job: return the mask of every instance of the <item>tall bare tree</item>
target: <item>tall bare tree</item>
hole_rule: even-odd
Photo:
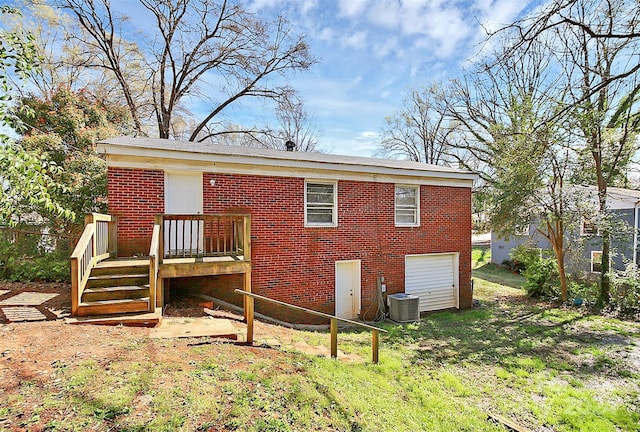
[[[534,223],[537,233],[548,240],[555,254],[560,281],[561,297],[566,301],[568,294],[565,260],[569,244],[564,240],[569,228],[574,222],[579,210],[575,192],[565,184],[566,179],[574,173],[577,157],[570,145],[573,137],[563,124],[546,121],[562,108],[563,88],[556,74],[548,68],[555,57],[540,45],[535,49],[521,50],[520,55],[502,56],[505,48],[499,47],[493,57],[501,60],[495,63],[490,56],[485,63],[476,65],[476,69],[461,80],[453,81],[446,99],[448,114],[459,123],[460,138],[453,141],[460,151],[470,154],[476,162],[475,167],[487,186],[489,215],[491,229],[504,237],[514,235],[517,228]]]
[[[259,148],[266,148],[286,150],[286,142],[294,142],[294,151],[311,152],[317,152],[319,132],[313,117],[308,114],[304,107],[303,102],[294,95],[290,94],[280,99],[273,119],[262,126],[245,126],[229,123],[210,130],[210,141],[220,144]]]
[[[276,111],[276,118],[277,120],[275,133],[270,133],[264,141],[269,148],[286,149],[286,141],[294,142],[296,151],[311,152],[317,151],[318,140],[320,132],[316,126],[313,117],[308,114],[304,107],[303,102],[293,95],[293,96],[285,98],[280,102]]]
[[[187,138],[192,141],[206,141],[217,133],[216,125],[220,125],[219,117],[227,107],[242,98],[254,97],[278,100],[292,91],[285,85],[277,85],[269,79],[285,75],[289,72],[306,69],[315,62],[303,37],[295,35],[290,25],[283,16],[278,16],[272,21],[264,19],[249,11],[243,3],[237,0],[138,0],[136,5],[147,11],[154,24],[132,37],[134,26],[124,14],[114,9],[108,0],[57,0],[58,4],[70,12],[83,31],[84,35],[71,34],[76,44],[92,54],[85,67],[106,71],[115,78],[139,134],[148,134],[148,122],[156,123],[158,137],[167,138],[171,136],[177,112],[193,104],[195,98],[207,102],[208,108],[195,123]],[[153,117],[147,119],[149,103]]]
[[[578,134],[574,146],[584,157],[585,164],[584,169],[589,175],[582,177],[597,186],[600,220],[606,220],[608,187],[613,186],[633,155],[638,149],[637,135],[640,129],[640,9],[636,0],[603,1],[595,0],[555,0],[538,14],[517,23],[510,29],[516,29],[520,38],[513,51],[507,53],[506,58],[521,54],[522,50],[528,51],[535,46],[543,46],[556,57],[557,61],[553,68],[564,80],[565,105],[551,117],[549,121],[570,121]],[[609,225],[605,223],[599,228],[602,235],[602,265],[599,300],[603,305],[610,300],[610,277],[611,231]]]
[[[496,37],[507,31],[516,35],[516,40],[505,53],[505,56],[512,56],[541,43],[547,44],[552,50],[561,49],[554,41],[555,36],[569,31],[575,34],[582,34],[586,40],[605,42],[617,41],[623,44],[636,44],[640,38],[640,8],[636,0],[552,0],[537,12],[491,34],[490,37]],[[555,115],[561,116],[570,108],[583,101],[616,81],[625,80],[640,73],[640,64],[637,60],[638,52],[636,51],[635,58],[625,64],[621,64],[606,77],[583,94],[583,99],[579,99],[568,105]]]
[[[386,124],[383,130],[383,135],[378,154],[395,157],[403,157],[414,161],[439,165],[446,164],[453,161],[451,140],[455,134],[455,128],[447,115],[445,107],[445,95],[441,88],[435,84],[430,87],[421,89],[413,89],[405,99],[402,107],[399,111],[385,119]]]

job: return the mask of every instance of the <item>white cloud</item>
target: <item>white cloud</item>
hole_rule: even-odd
[[[341,16],[353,17],[361,13],[365,8],[367,6],[368,0],[339,0],[338,3],[339,12]]]
[[[251,10],[258,11],[262,9],[269,8],[273,8],[278,6],[284,1],[282,0],[255,0],[250,4],[249,9]]]
[[[368,9],[367,17],[370,22],[384,28],[392,29],[400,27],[403,16],[403,5],[394,1],[390,2],[375,1]]]
[[[326,28],[322,28],[319,32],[315,34],[315,38],[320,40],[323,41],[330,41],[334,40],[336,32],[332,29],[328,27],[324,27]]]
[[[365,47],[367,37],[367,33],[362,31],[359,31],[342,37],[341,42],[342,46],[358,49]]]
[[[369,140],[373,139],[377,139],[380,135],[378,132],[374,131],[364,131],[359,134],[359,139]]]
[[[300,10],[302,14],[306,14],[310,12],[311,10],[315,9],[318,4],[318,0],[305,0],[301,3],[300,7]]]
[[[481,24],[490,31],[494,31],[515,21],[519,15],[525,8],[527,4],[526,2],[522,2],[509,0],[481,0],[477,2],[476,7],[479,12],[479,19]]]
[[[397,37],[391,37],[385,39],[381,42],[373,44],[373,54],[376,58],[381,59],[390,56],[401,58],[403,57],[404,51],[399,44],[399,41]]]

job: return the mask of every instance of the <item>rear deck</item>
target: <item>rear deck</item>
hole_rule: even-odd
[[[154,313],[164,307],[164,281],[171,278],[233,274],[244,274],[244,290],[251,292],[251,282],[250,215],[157,215],[147,257],[117,258],[117,218],[107,215],[93,214],[86,217],[84,232],[71,257],[72,275],[72,315],[77,317],[96,316],[114,316],[129,313]]]

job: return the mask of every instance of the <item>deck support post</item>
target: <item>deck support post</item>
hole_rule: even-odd
[[[163,309],[164,307],[164,278],[160,277],[158,277],[156,281],[156,303],[155,307],[157,307]]]
[[[332,318],[330,322],[331,344],[330,342],[331,348],[331,358],[337,358],[337,341],[338,323],[336,319]]]
[[[112,216],[112,219],[108,226],[108,249],[111,258],[116,258],[118,255],[118,233],[117,229],[119,224],[117,224],[118,220],[116,216]]]
[[[244,280],[244,291],[247,292],[252,292],[251,289],[251,271],[249,268],[244,274],[243,276]],[[250,299],[253,303],[253,299],[249,296],[245,296],[243,297],[244,305],[244,319],[246,323],[248,320],[248,307],[249,301]]]
[[[244,319],[247,325],[247,343],[252,345],[253,341],[254,310],[254,298],[250,296],[243,296],[244,308]],[[251,271],[249,268],[244,274],[244,292],[251,292]]]

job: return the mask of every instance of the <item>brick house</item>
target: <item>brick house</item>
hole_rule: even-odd
[[[108,194],[109,214],[117,217],[118,256],[148,255],[157,215],[250,215],[250,253],[242,259],[250,263],[250,270],[196,271],[196,275],[161,269],[158,274],[167,294],[173,290],[194,290],[236,304],[243,301],[233,290],[249,285],[254,293],[345,318],[370,318],[375,309],[378,290],[382,286],[387,294],[405,292],[420,296],[420,311],[471,307],[471,188],[475,175],[465,171],[415,162],[235,147],[157,139],[123,137],[104,141],[97,147],[108,163]],[[172,226],[164,219],[164,255],[185,249],[203,251],[213,242],[210,235],[213,229],[194,221]],[[288,321],[313,322],[311,317],[257,303],[256,311]],[[184,239],[173,242],[179,231]],[[206,266],[197,256],[194,262]],[[164,301],[159,293],[158,306]]]

